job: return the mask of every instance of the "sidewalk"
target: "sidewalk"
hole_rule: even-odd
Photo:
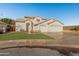
[[[57,47],[70,48],[79,48],[79,45],[73,45],[61,44],[49,43],[52,41],[50,40],[51,41],[45,40],[35,40],[37,41],[33,40],[11,40],[9,41],[0,41],[0,48],[5,48],[12,47],[23,46],[36,47],[43,47],[50,48]]]

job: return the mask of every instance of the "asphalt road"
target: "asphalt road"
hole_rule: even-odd
[[[4,49],[0,50],[0,56],[52,56],[61,55],[58,51],[49,49],[41,48],[29,48],[23,47],[21,48],[14,48]]]
[[[14,47],[16,48],[12,48],[0,49],[0,56],[79,56],[79,49],[75,49],[61,48],[52,49],[46,48],[35,48],[21,47]]]

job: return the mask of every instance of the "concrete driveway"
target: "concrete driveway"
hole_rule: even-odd
[[[69,32],[64,32],[52,33],[44,33],[47,35],[55,39],[55,41],[54,39],[55,43],[60,44],[65,44],[70,45],[68,44],[74,45],[78,45],[79,43],[79,32],[74,32],[76,31],[71,32],[73,31],[67,31]]]

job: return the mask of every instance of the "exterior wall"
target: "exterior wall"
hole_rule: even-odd
[[[29,27],[28,28],[30,32],[32,29],[31,25],[31,21],[26,21],[24,22],[16,22],[16,31],[22,31],[20,30],[26,31],[26,27],[27,29],[26,24],[29,23]]]
[[[16,22],[16,31],[25,30],[26,30],[26,26],[24,22]]]
[[[39,17],[34,18],[36,19],[32,19],[32,21],[34,24],[38,24],[42,19]],[[39,21],[38,22],[38,20],[39,20]]]
[[[2,28],[7,26],[6,25],[0,24],[0,29],[4,29]]]
[[[6,32],[6,26],[8,26],[4,24],[0,24],[0,30],[3,30],[3,32]]]
[[[39,26],[35,26],[34,28],[33,26],[33,31],[36,32],[40,31],[39,30]]]
[[[39,26],[41,25],[39,23],[43,22],[45,20],[41,20],[43,19],[39,17],[34,18],[36,19],[32,19],[33,25],[33,29],[34,32],[38,32],[39,30]],[[34,26],[34,25],[37,24],[38,24],[40,25]]]
[[[61,22],[56,21],[55,22],[50,24],[51,25],[58,25],[63,26],[63,24],[59,23]]]

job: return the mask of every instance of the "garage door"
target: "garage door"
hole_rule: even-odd
[[[40,31],[41,32],[47,32],[48,28],[47,25],[40,25],[40,29],[39,27]]]
[[[63,30],[62,26],[58,25],[41,25],[39,29],[40,29],[40,32],[59,32]]]
[[[51,25],[50,27],[49,25],[48,31],[53,32],[58,32],[62,31],[62,27],[58,25]]]

